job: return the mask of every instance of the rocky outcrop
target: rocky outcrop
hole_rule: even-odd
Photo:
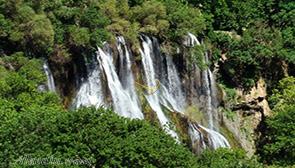
[[[267,97],[266,86],[264,79],[259,79],[255,86],[247,93],[240,89],[236,91],[239,101],[235,104],[231,106],[231,110],[234,115],[231,119],[223,112],[223,123],[226,128],[231,132],[232,132],[234,136],[238,141],[241,147],[246,150],[249,156],[251,156],[256,152],[255,145],[255,141],[256,137],[260,135],[259,131],[257,131],[260,123],[264,121],[265,117],[271,114],[271,111],[268,104],[266,97]]]

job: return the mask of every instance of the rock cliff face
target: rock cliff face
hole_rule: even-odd
[[[238,102],[231,107],[232,112],[235,114],[231,119],[224,114],[223,115],[223,122],[225,126],[229,131],[233,133],[234,137],[239,143],[240,146],[246,150],[249,156],[253,155],[256,151],[255,146],[255,141],[260,135],[259,129],[260,125],[264,120],[266,116],[271,115],[271,111],[269,107],[268,103],[266,99],[267,94],[265,81],[263,79],[259,79],[259,80],[256,84],[249,92],[245,93],[242,89],[236,90]]]

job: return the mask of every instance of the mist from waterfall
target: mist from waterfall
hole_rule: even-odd
[[[56,89],[54,80],[53,75],[50,68],[48,63],[47,60],[45,62],[44,60],[43,69],[46,75],[47,79],[47,84],[48,90],[52,92],[56,92]]]

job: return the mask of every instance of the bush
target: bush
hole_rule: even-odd
[[[222,149],[218,149],[215,151],[209,151],[209,150],[202,153],[198,159],[198,164],[203,168],[213,168],[217,167],[228,168],[257,168],[261,167],[262,168],[261,164],[257,162],[255,158],[248,158],[245,153],[244,151],[235,149],[228,149],[220,148]]]
[[[25,93],[33,93],[37,91],[37,87],[41,84],[45,83],[46,79],[45,75],[42,71],[42,65],[40,61],[41,60],[33,59],[30,60],[25,57],[24,57],[22,53],[16,53],[10,56],[3,57],[0,61],[2,61],[4,65],[10,68],[10,71],[6,70],[3,66],[0,65],[3,69],[2,73],[6,74],[0,78],[0,88],[1,94],[0,92],[0,97],[3,96],[3,98],[10,99],[16,99],[20,94]]]
[[[90,40],[90,36],[88,28],[74,26],[70,26],[68,29],[69,36],[69,40],[70,44],[78,47],[80,46],[85,47],[89,44]]]

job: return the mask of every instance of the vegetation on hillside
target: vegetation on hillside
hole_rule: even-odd
[[[9,55],[21,50],[29,56],[39,57],[43,56],[52,57],[63,57],[58,59],[52,59],[52,61],[59,60],[65,60],[69,61],[71,57],[93,51],[97,45],[101,45],[105,41],[111,41],[114,35],[124,35],[133,46],[138,46],[138,37],[140,33],[144,33],[160,37],[163,39],[169,39],[174,40],[184,35],[189,31],[199,35],[205,27],[205,22],[199,10],[177,0],[163,1],[156,0],[146,1],[109,0],[79,1],[68,1],[50,0],[38,1],[22,0],[15,2],[11,0],[6,1],[2,0],[0,3],[0,21],[1,25],[0,38],[1,43],[0,47],[1,55]]]
[[[267,118],[265,125],[265,130],[259,142],[258,154],[261,156],[262,161],[268,164],[276,164],[282,166],[295,165],[295,111],[295,77],[289,77],[281,80],[279,84],[278,88],[273,91],[273,94],[270,99],[273,107],[273,116]]]
[[[113,43],[116,35],[123,35],[131,45],[132,49],[136,50],[139,46],[138,36],[142,33],[157,37],[162,42],[174,46],[181,44],[183,36],[190,32],[203,39],[210,50],[211,64],[220,63],[219,82],[223,83],[225,88],[242,88],[246,91],[254,85],[260,77],[265,78],[267,83],[268,93],[273,93],[270,99],[274,115],[266,119],[264,136],[259,140],[258,154],[262,163],[289,166],[294,165],[295,152],[294,121],[295,104],[294,100],[295,86],[294,77],[283,78],[295,74],[295,2],[291,0],[264,0],[232,1],[216,0],[212,1],[198,0],[44,0],[40,1],[28,0],[0,0],[0,114],[1,118],[0,127],[0,167],[6,167],[21,156],[27,154],[37,157],[45,157],[50,154],[58,158],[72,157],[77,158],[90,158],[92,164],[98,166],[121,167],[119,166],[150,167],[156,166],[165,167],[212,167],[222,165],[226,167],[254,167],[260,166],[255,160],[245,159],[245,154],[238,151],[219,150],[215,152],[206,152],[196,159],[186,148],[176,143],[158,128],[149,125],[143,121],[133,121],[119,117],[108,110],[83,109],[76,111],[69,111],[63,108],[57,94],[45,92],[38,86],[44,85],[46,79],[42,71],[41,60],[44,57],[57,64],[62,65],[69,63],[74,59],[91,55],[94,51],[106,41]],[[203,51],[203,46],[194,48],[192,55],[197,58],[184,58],[195,63],[200,62],[199,53]]]
[[[294,9],[295,3],[291,1],[273,1],[261,0],[257,1],[251,0],[246,2],[242,1],[228,1],[218,0],[211,2],[200,0],[115,0],[96,0],[92,1],[84,0],[75,1],[45,0],[41,1],[21,0],[0,0],[0,55],[10,55],[16,52],[22,52],[31,57],[49,57],[54,62],[61,64],[67,63],[74,57],[86,56],[95,51],[97,45],[101,45],[105,41],[112,41],[115,35],[123,35],[132,45],[133,50],[139,46],[138,37],[141,33],[156,36],[167,43],[181,43],[181,38],[189,32],[204,37],[211,43],[214,61],[218,61],[224,53],[226,59],[221,67],[222,73],[221,80],[228,85],[247,88],[252,87],[259,76],[263,76],[271,80],[267,83],[274,88],[272,80],[277,81],[282,78],[283,69],[276,73],[262,71],[263,69],[275,67],[279,69],[284,65],[295,64],[294,24],[295,20]]]

